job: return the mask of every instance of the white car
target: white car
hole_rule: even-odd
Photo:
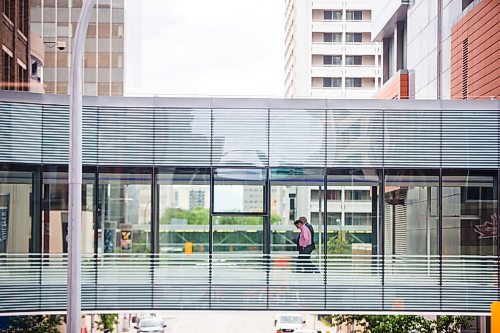
[[[146,317],[139,319],[138,324],[138,325],[134,327],[137,331],[139,333],[164,333],[164,330],[167,325],[164,322],[161,316],[153,316],[151,317]]]
[[[302,328],[305,323],[301,315],[297,314],[276,314],[274,323],[276,328],[276,333],[291,333],[295,332],[299,329]]]

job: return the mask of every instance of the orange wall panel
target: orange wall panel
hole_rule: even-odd
[[[404,73],[397,73],[388,80],[380,89],[376,97],[378,99],[409,99],[409,79],[408,74]]]
[[[483,0],[452,27],[451,58],[451,97],[461,99],[463,95],[462,91],[464,70],[463,65],[463,41],[468,38],[467,67],[467,99],[494,98],[500,98],[500,49],[499,51],[500,39],[500,2],[496,0]]]

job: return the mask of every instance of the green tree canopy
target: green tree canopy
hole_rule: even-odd
[[[63,323],[63,317],[58,315],[48,315],[44,316],[41,315],[37,316],[20,316],[11,318],[9,328],[5,329],[0,329],[0,333],[59,333],[57,327]]]
[[[348,324],[352,325],[356,324],[360,327],[354,332],[361,333],[399,333],[403,332],[428,333],[458,333],[463,329],[470,327],[471,321],[471,317],[455,316],[440,316],[433,320],[419,316],[407,315],[394,315],[390,316],[374,315],[334,315],[327,318],[335,326],[339,326],[343,324]]]
[[[160,219],[160,224],[170,224],[171,219],[177,219],[186,220],[189,225],[199,225],[208,224],[209,218],[209,209],[201,207],[196,207],[196,208],[185,210],[178,208],[169,208],[164,211]],[[262,223],[262,218],[254,216],[217,216],[216,221],[221,225],[258,225]],[[271,217],[271,224],[278,224],[282,219],[278,216],[273,214]]]

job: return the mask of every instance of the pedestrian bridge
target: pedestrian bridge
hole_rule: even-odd
[[[340,255],[313,256],[313,261],[319,269],[318,273],[295,272],[295,256],[288,254],[275,254],[267,256],[260,254],[182,254],[161,255],[129,254],[84,255],[82,259],[82,310],[88,312],[100,311],[157,310],[282,310],[389,313],[445,313],[488,314],[491,302],[500,300],[498,256],[406,256]],[[0,314],[65,312],[67,299],[67,255],[0,254]]]

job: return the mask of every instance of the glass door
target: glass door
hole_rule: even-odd
[[[267,253],[266,244],[269,244],[267,228],[268,222],[267,185],[267,170],[250,168],[215,168],[213,172],[213,192],[211,209],[213,248],[213,253],[239,253],[254,254]]]

